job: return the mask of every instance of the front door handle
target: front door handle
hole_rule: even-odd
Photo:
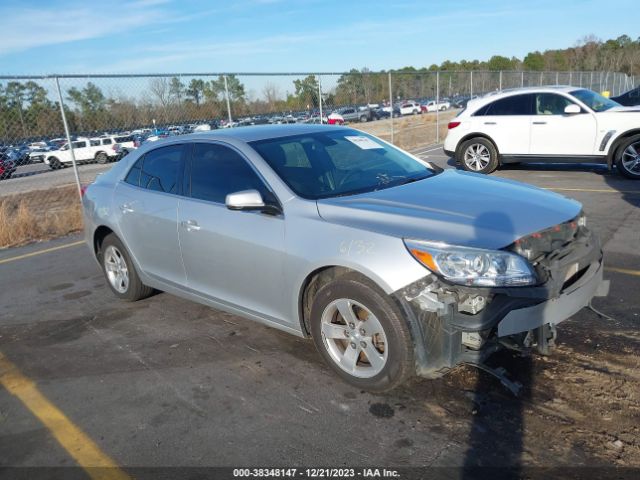
[[[545,121],[533,121],[535,122],[531,122],[535,125],[544,125],[548,123]]]
[[[186,228],[187,231],[195,231],[200,230],[201,227],[199,225],[197,221],[193,220],[186,220],[181,222],[181,225]]]
[[[130,213],[134,212],[134,210],[131,205],[132,204],[126,203],[121,205],[120,204],[120,209],[122,212],[123,213]]]
[[[484,122],[485,125],[496,125],[496,122]]]

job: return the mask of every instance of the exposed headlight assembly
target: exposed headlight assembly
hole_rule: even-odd
[[[537,280],[535,273],[526,259],[519,255],[503,251],[488,250],[457,246],[452,246],[442,243],[405,239],[404,243],[409,251],[416,260],[433,272],[441,276],[446,280],[453,283],[467,286],[494,287],[526,286],[535,284]]]

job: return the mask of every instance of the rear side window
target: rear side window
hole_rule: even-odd
[[[257,174],[240,154],[229,148],[215,144],[195,144],[191,161],[190,186],[191,197],[198,199],[220,203],[224,203],[228,194],[251,189],[258,190],[266,200],[270,196],[268,190]]]
[[[134,140],[133,136],[122,136],[120,137],[115,137],[115,139],[114,139],[116,143],[120,143],[133,142]]]
[[[112,144],[112,140],[110,139],[103,139],[103,145],[108,145]]]
[[[181,158],[183,150],[183,145],[173,145],[159,148],[158,148],[147,153],[143,159],[140,175],[139,186],[150,190],[168,193],[177,193],[178,180]]]
[[[133,166],[130,170],[125,178],[125,182],[135,186],[139,186],[140,182],[140,175],[142,168],[143,157],[140,157]]]
[[[532,94],[524,94],[522,95],[515,95],[497,100],[483,107],[476,112],[473,116],[484,116],[495,115],[499,116],[510,115],[532,115],[532,102],[534,95]]]
[[[98,146],[100,145],[100,141],[98,140],[91,140],[90,143],[91,146]]]

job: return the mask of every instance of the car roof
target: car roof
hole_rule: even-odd
[[[199,133],[181,136],[181,138],[199,140],[206,139],[215,140],[236,139],[245,142],[249,142],[298,135],[321,132],[325,131],[350,130],[346,127],[308,124],[287,124],[283,125],[259,125],[207,131]]]
[[[564,93],[569,93],[578,90],[583,90],[586,88],[566,85],[554,85],[550,86],[541,86],[525,87],[500,90],[488,93],[480,97],[472,99],[468,102],[467,110],[474,110],[494,101],[498,99],[520,94],[533,93],[555,93],[559,92]]]

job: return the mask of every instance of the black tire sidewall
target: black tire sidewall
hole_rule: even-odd
[[[380,393],[396,387],[409,377],[414,371],[413,347],[408,327],[400,311],[385,294],[372,286],[353,278],[339,278],[321,288],[317,293],[312,304],[310,319],[311,333],[316,347],[327,364],[344,380],[357,388]],[[357,378],[342,370],[335,362],[325,347],[321,332],[321,323],[322,315],[328,304],[339,298],[348,298],[358,302],[370,309],[381,323],[385,333],[388,345],[388,356],[386,365],[380,373],[370,378]]]
[[[132,261],[128,251],[124,245],[116,235],[112,233],[106,236],[102,243],[98,257],[107,284],[114,295],[121,299],[129,301],[135,301],[146,296],[144,292],[145,287],[142,283],[138,275],[135,267]],[[115,290],[108,278],[104,262],[104,253],[109,246],[114,246],[120,251],[126,263],[129,277],[129,285],[127,291],[123,293]]]
[[[489,174],[496,170],[499,166],[498,153],[494,144],[488,139],[481,137],[476,137],[467,140],[461,144],[458,150],[456,159],[461,168],[470,172],[484,174]],[[481,144],[488,148],[490,155],[490,160],[487,166],[480,170],[474,170],[467,166],[464,160],[465,151],[473,144]]]
[[[633,173],[628,171],[623,165],[622,159],[624,151],[630,144],[640,142],[640,135],[634,135],[623,141],[620,145],[616,150],[615,159],[615,163],[617,168],[622,175],[628,178],[636,180],[640,180],[640,173]]]

